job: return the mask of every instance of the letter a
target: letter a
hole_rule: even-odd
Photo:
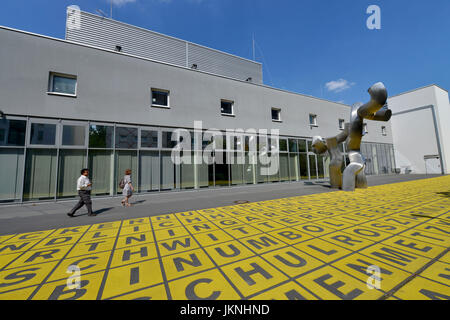
[[[379,6],[375,5],[370,5],[367,9],[366,13],[372,15],[368,17],[367,22],[367,27],[370,31],[375,29],[380,30],[381,28],[381,10]]]

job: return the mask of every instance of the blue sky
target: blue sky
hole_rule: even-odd
[[[349,104],[359,101],[366,101],[368,97],[366,90],[374,82],[383,81],[392,95],[434,83],[450,91],[450,0],[442,0],[267,0],[113,0],[115,4],[113,14],[114,19],[163,33],[251,59],[252,55],[252,34],[257,42],[256,60],[263,63],[265,83],[280,88]],[[109,14],[109,0],[2,0],[0,7],[0,25],[60,38],[64,38],[65,26],[65,7],[74,4],[80,6],[82,10],[95,13],[98,8]],[[370,30],[365,26],[369,14],[365,13],[369,5],[378,5],[381,9],[381,30]]]

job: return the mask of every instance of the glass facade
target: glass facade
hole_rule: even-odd
[[[192,150],[182,154],[190,159],[191,163],[175,164],[172,158],[172,149],[178,143],[172,140],[172,129],[87,122],[74,122],[40,119],[22,119],[18,117],[0,120],[0,175],[9,182],[0,186],[0,202],[19,202],[73,198],[77,197],[76,184],[81,168],[88,167],[93,185],[92,192],[93,196],[113,196],[120,195],[122,191],[118,185],[126,169],[131,169],[135,192],[142,193],[215,187],[224,187],[253,184],[322,179],[329,177],[328,167],[329,158],[325,156],[318,156],[311,152],[311,140],[292,137],[280,137],[278,141],[270,137],[254,135],[233,136],[228,142],[225,138],[216,140],[216,148],[210,156],[216,163],[205,163],[203,151],[209,143],[201,142],[196,146],[191,142]],[[393,146],[386,144],[362,143],[361,150],[366,162],[366,174],[370,175],[394,173],[395,167]],[[279,165],[279,170],[271,175],[262,174],[261,169],[268,168],[267,162],[261,161],[263,155],[276,159]],[[273,152],[278,145],[279,153]]]

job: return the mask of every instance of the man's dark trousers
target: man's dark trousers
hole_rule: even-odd
[[[78,192],[80,199],[79,201],[76,205],[71,211],[70,214],[72,215],[78,210],[84,206],[82,205],[86,205],[88,212],[89,215],[92,215],[92,205],[91,196],[90,198],[91,191],[89,190],[79,190]]]

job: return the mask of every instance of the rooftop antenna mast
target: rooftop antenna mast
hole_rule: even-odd
[[[255,43],[254,34],[252,34],[252,41],[253,57],[253,61],[256,61],[255,54]]]
[[[110,3],[110,17],[112,20],[113,16],[113,0],[111,0]]]

